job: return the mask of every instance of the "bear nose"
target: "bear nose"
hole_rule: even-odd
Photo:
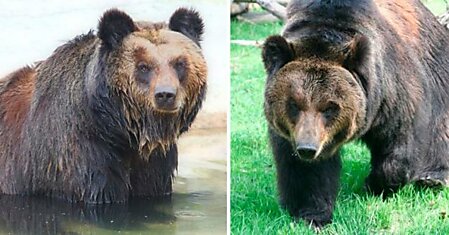
[[[163,86],[165,87],[160,87],[156,88],[155,93],[155,99],[157,104],[160,108],[171,109],[174,104],[174,103],[176,96],[176,89],[171,87],[167,87]]]
[[[310,160],[314,158],[316,154],[317,150],[317,148],[315,145],[309,144],[301,144],[297,146],[297,152],[301,158],[305,159],[309,159]]]

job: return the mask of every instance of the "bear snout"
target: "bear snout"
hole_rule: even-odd
[[[162,111],[176,111],[178,108],[176,104],[177,89],[175,87],[167,86],[158,86],[160,87],[156,87],[154,95],[155,102],[158,109]]]
[[[318,147],[316,144],[308,143],[298,143],[296,147],[296,151],[300,158],[308,160],[312,160],[315,158],[316,154],[318,151]]]

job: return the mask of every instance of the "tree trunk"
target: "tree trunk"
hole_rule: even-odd
[[[287,0],[276,0],[234,0],[231,2],[236,3],[244,3],[242,2],[249,3],[256,3],[258,4],[264,9],[278,18],[284,21],[286,20],[286,9],[284,5],[281,4],[285,4],[289,1]]]
[[[272,0],[257,0],[257,3],[263,8],[275,16],[284,21],[286,20],[286,8],[277,2]]]

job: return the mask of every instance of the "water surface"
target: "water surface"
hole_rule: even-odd
[[[175,193],[171,197],[159,198],[133,199],[126,204],[96,205],[74,204],[47,198],[0,195],[0,234],[160,234],[226,234],[226,129],[213,129],[211,130],[194,130],[181,138],[179,149],[180,154],[178,172],[174,187]]]

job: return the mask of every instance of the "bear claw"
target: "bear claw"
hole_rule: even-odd
[[[417,179],[415,183],[420,186],[431,187],[441,187],[448,186],[449,184],[449,180],[446,176],[445,178],[439,177],[435,174],[430,174],[426,175]]]

